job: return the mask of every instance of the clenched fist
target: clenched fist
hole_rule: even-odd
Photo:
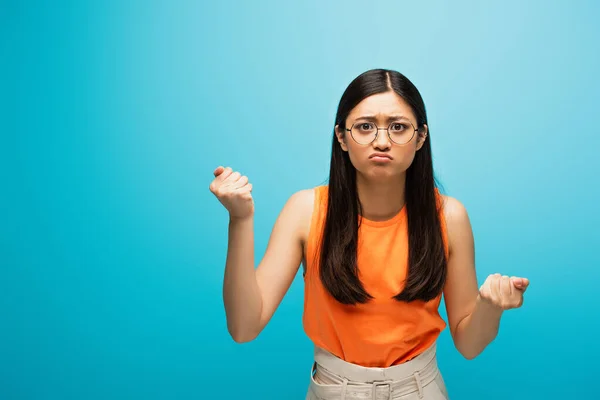
[[[497,273],[489,275],[479,290],[479,295],[481,299],[503,310],[521,307],[523,303],[523,295],[529,284],[529,280],[525,278],[503,276]]]
[[[209,189],[218,199],[229,212],[230,218],[243,219],[252,216],[254,212],[254,202],[251,194],[252,188],[252,184],[248,182],[248,178],[235,171],[235,172],[229,167],[218,166],[213,173],[215,177],[210,184]]]

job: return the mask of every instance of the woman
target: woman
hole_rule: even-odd
[[[457,350],[468,359],[476,357],[496,336],[503,311],[521,306],[529,280],[493,274],[478,288],[474,263],[474,242],[467,211],[457,199],[441,194],[434,181],[430,139],[424,103],[418,90],[406,77],[395,71],[379,69],[365,72],[352,81],[340,100],[335,122],[329,184],[295,192],[287,201],[275,224],[264,256],[255,271],[254,257],[252,185],[245,176],[229,168],[217,167],[210,189],[230,213],[229,240],[224,282],[224,300],[229,331],[235,342],[247,342],[257,337],[273,315],[302,263],[305,284],[304,329],[315,346],[315,362],[311,371],[307,399],[447,399],[448,395],[436,362],[436,340],[446,324],[437,311],[443,294],[452,338]]]

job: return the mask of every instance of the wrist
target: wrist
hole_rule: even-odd
[[[229,217],[229,223],[232,224],[242,224],[250,222],[253,220],[253,214],[251,214],[247,216],[239,217],[241,216],[234,216],[230,214]]]
[[[495,304],[491,301],[483,296],[479,292],[477,299],[477,307],[485,311],[486,315],[487,314],[497,315],[499,317],[501,316],[504,310],[499,306]]]

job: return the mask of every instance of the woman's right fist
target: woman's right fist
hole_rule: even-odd
[[[238,171],[234,172],[230,167],[226,167],[218,166],[213,173],[215,177],[210,184],[209,189],[218,199],[228,211],[231,218],[243,219],[252,216],[254,212],[254,202],[251,194],[252,188],[252,184],[248,182],[248,177],[241,175]]]

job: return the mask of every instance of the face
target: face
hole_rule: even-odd
[[[346,120],[346,128],[351,129],[353,125],[357,126],[351,136],[351,132],[336,126],[336,135],[342,149],[349,153],[349,158],[359,174],[370,179],[379,180],[397,176],[405,173],[413,161],[416,153],[422,146],[427,136],[427,126],[425,125],[415,133],[414,130],[417,126],[417,121],[408,103],[394,92],[390,91],[367,97],[362,101],[351,111]],[[368,136],[367,131],[375,127],[379,128],[377,136],[373,142],[366,144],[372,136]],[[391,140],[387,129],[393,121],[391,136],[403,144],[398,144]],[[378,158],[377,154],[383,156]]]

